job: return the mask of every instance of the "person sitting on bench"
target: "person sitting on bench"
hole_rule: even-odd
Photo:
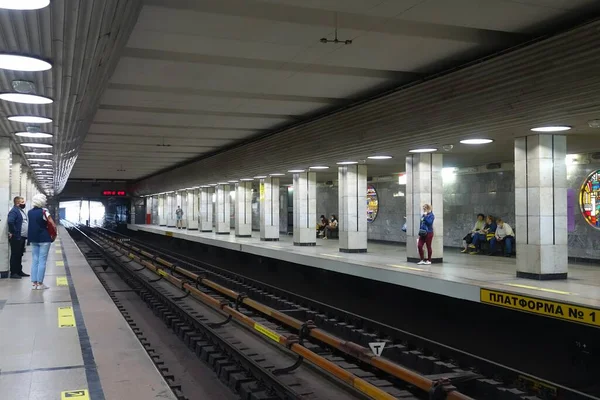
[[[338,227],[338,223],[337,218],[334,214],[332,214],[328,225],[325,227],[323,240],[324,239],[328,239],[328,238],[332,232],[337,231]]]
[[[325,216],[323,215],[321,215],[319,219],[319,221],[317,225],[317,236],[320,237],[324,234],[324,231],[329,222]]]
[[[472,243],[468,246],[474,250],[468,254],[477,254],[481,249],[481,244],[489,240],[494,236],[497,227],[494,216],[488,215],[486,219],[486,223],[484,227],[480,232],[473,235]]]
[[[477,215],[477,220],[471,232],[470,232],[463,238],[464,246],[463,250],[460,252],[465,253],[468,251],[468,245],[472,243],[473,239],[473,236],[481,231],[485,226],[485,215],[481,213]]]
[[[501,218],[497,218],[497,227],[494,238],[491,239],[490,244],[490,251],[488,255],[494,255],[496,251],[495,247],[497,243],[504,244],[504,253],[505,257],[511,257],[514,240],[514,233],[512,229],[509,224],[505,223]]]

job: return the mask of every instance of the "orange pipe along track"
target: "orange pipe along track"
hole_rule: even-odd
[[[435,382],[416,372],[399,365],[385,358],[376,356],[368,349],[356,343],[343,340],[317,327],[308,330],[311,337],[416,387],[427,392],[434,388]],[[215,291],[234,300],[240,298],[240,293],[224,287],[219,284],[193,273],[170,262],[127,243],[118,242],[108,235],[101,234],[118,247],[121,246],[152,260],[173,272],[182,275]],[[292,344],[289,348],[297,354],[309,352],[319,359],[314,361],[309,357],[305,357],[318,366],[326,365],[325,370],[369,396],[378,399],[395,398],[372,385],[324,359],[298,344]],[[303,326],[303,322],[247,297],[242,297],[240,303],[273,319],[285,325],[298,330]],[[251,327],[244,319],[249,318],[228,306],[222,306],[217,300],[189,285],[184,283],[183,287],[202,301],[214,307],[223,310],[237,320]],[[130,253],[126,255],[178,286],[182,285],[182,281],[139,257]],[[452,389],[447,394],[447,400],[473,400],[472,398]],[[389,397],[373,397],[373,393],[378,392]]]

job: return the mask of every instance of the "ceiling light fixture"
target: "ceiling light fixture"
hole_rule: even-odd
[[[50,163],[53,161],[49,159],[33,158],[28,158],[29,161],[36,162],[45,162]]]
[[[30,167],[41,167],[41,164],[30,164]]]
[[[22,115],[24,116],[11,116],[7,117],[7,119],[13,122],[26,123],[43,124],[52,122],[52,119],[44,117],[34,116],[26,116]]]
[[[247,182],[252,181],[255,179],[253,178],[244,178],[240,179],[240,181],[244,181]]]
[[[559,132],[566,131],[572,129],[572,127],[570,126],[544,126],[540,127],[536,127],[531,129],[531,131],[538,132]]]
[[[32,151],[34,152],[26,152],[25,155],[42,156],[52,156],[53,154],[54,153],[46,152],[38,152]]]
[[[240,181],[236,180],[230,180],[227,182],[232,183],[237,183]]]
[[[351,165],[358,164],[358,162],[354,161],[341,161],[343,162],[338,162],[335,164],[340,165]]]
[[[436,148],[422,148],[420,149],[412,149],[408,151],[411,153],[426,153],[438,151],[437,150]]]
[[[37,58],[12,54],[0,53],[0,69],[19,71],[31,72],[38,71],[44,71],[48,70],[52,68],[51,64],[43,60]]]
[[[255,176],[254,179],[264,179],[268,177],[265,175],[258,175],[260,176]]]
[[[308,167],[311,169],[318,170],[322,170],[329,169],[329,167],[327,166],[321,166],[317,165],[319,166],[314,166]]]
[[[278,177],[285,176],[285,174],[281,173],[273,173],[269,175],[272,177]]]
[[[36,138],[40,139],[45,138],[49,138],[53,137],[53,135],[48,133],[38,132],[16,132],[15,134],[16,136],[32,138]]]
[[[385,160],[393,158],[391,157],[393,156],[385,155],[374,155],[376,156],[371,156],[367,157],[368,159],[377,160]]]
[[[288,171],[290,173],[303,173],[306,171],[303,169],[293,169]]]
[[[0,9],[21,10],[34,10],[41,9],[46,7],[50,4],[50,0],[0,0]]]
[[[479,145],[492,143],[494,141],[491,139],[464,139],[466,140],[461,140],[460,143],[470,145]]]
[[[21,146],[35,148],[52,148],[53,146],[49,144],[35,143],[21,143]]]
[[[33,94],[23,93],[5,92],[7,93],[0,93],[0,100],[3,100],[11,102],[27,104],[49,104],[53,103],[53,100],[47,97],[37,95]]]
[[[228,182],[218,182],[218,185],[228,185]]]

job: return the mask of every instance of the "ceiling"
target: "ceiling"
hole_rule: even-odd
[[[207,0],[146,0],[102,97],[69,177],[77,179],[140,179],[185,162],[219,153],[219,163],[190,165],[184,174],[198,181],[220,178],[241,178],[240,174],[279,172],[288,168],[304,167],[315,161],[333,163],[344,155],[362,159],[371,152],[386,152],[395,156],[395,162],[371,163],[370,170],[380,173],[401,170],[408,146],[454,144],[456,138],[428,140],[417,132],[428,123],[410,120],[424,109],[407,107],[382,114],[376,125],[364,126],[359,134],[348,131],[347,143],[335,123],[341,113],[329,115],[331,137],[326,128],[316,137],[306,135],[302,149],[296,141],[302,141],[303,135],[289,136],[289,157],[273,150],[276,142],[260,141],[238,147],[252,139],[267,137],[272,133],[284,139],[277,144],[285,150],[285,137],[298,131],[301,122],[343,108],[385,90],[425,82],[408,90],[426,97],[421,86],[441,94],[445,89],[429,79],[434,75],[575,24],[600,14],[600,4],[593,0]],[[484,134],[496,138],[494,146],[476,149],[458,145],[445,158],[447,164],[475,164],[512,159],[512,138],[528,125],[519,111],[519,121],[509,118],[489,120]],[[585,128],[588,119],[600,118],[595,100],[556,121],[576,126],[569,140],[569,151],[589,150],[588,139],[598,138],[597,132]],[[464,87],[452,83],[445,99],[459,98],[462,90],[469,91],[473,85],[463,77]],[[474,120],[461,122],[461,134],[477,135],[483,126]],[[339,40],[353,39],[352,45],[320,43],[319,38],[333,39],[336,20]],[[385,144],[384,136],[393,137],[404,131],[408,132],[405,142]],[[173,183],[169,175],[160,176],[150,186]],[[247,150],[260,162],[253,166],[241,156]],[[447,105],[443,96],[428,106],[441,109]],[[368,142],[377,135],[379,148]],[[314,123],[325,124],[323,117]],[[518,98],[510,101],[518,107]],[[480,83],[487,76],[477,76]]]

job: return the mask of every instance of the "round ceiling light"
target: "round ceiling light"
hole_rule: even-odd
[[[310,169],[318,170],[322,170],[329,169],[329,167],[327,166],[311,166]]]
[[[9,70],[30,72],[39,71],[44,71],[48,70],[52,68],[51,64],[43,60],[37,58],[25,56],[10,54],[4,54],[0,53],[0,69],[4,69]]]
[[[358,164],[358,162],[352,161],[341,161],[343,162],[338,162],[335,164],[340,165],[353,165]]]
[[[423,148],[421,149],[412,149],[408,151],[411,153],[423,153],[434,152],[438,150],[435,148]]]
[[[32,138],[39,138],[37,139],[45,138],[49,138],[53,137],[53,135],[48,133],[36,132],[16,132],[15,134],[16,136]]]
[[[288,171],[290,173],[303,173],[306,171],[302,169],[293,169]]]
[[[385,160],[393,158],[391,157],[393,156],[385,155],[376,155],[374,156],[369,156],[368,159],[377,160]]]
[[[53,154],[54,153],[46,152],[37,152],[33,151],[35,152],[28,152],[24,153],[27,155],[40,156],[52,156]]]
[[[558,132],[567,131],[573,128],[570,126],[544,126],[542,127],[536,127],[531,129],[531,131],[538,132]]]
[[[464,139],[466,140],[462,140],[459,142],[463,144],[474,145],[479,145],[492,143],[494,141],[491,139]]]
[[[34,10],[41,9],[46,7],[50,4],[50,0],[0,0],[0,9],[21,10]]]
[[[30,104],[49,104],[54,103],[52,99],[42,96],[32,94],[24,93],[6,92],[8,93],[0,93],[0,99],[2,100],[19,103]]]
[[[52,122],[52,119],[44,117],[34,116],[8,116],[7,119],[14,122],[25,123],[41,124],[50,123]]]
[[[36,143],[21,143],[21,146],[35,148],[52,148],[52,145],[48,144]]]

